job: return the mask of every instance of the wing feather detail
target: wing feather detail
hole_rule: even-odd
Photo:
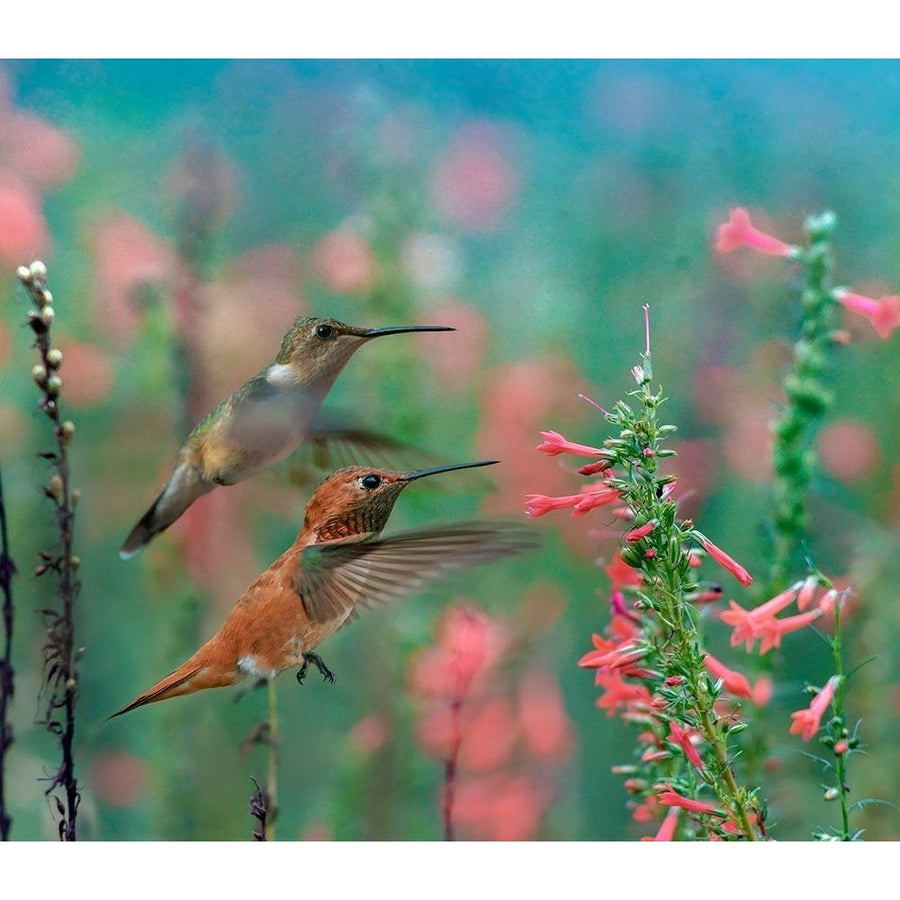
[[[358,607],[409,597],[450,571],[484,564],[537,547],[537,537],[535,531],[521,522],[468,522],[405,533],[379,540],[351,543],[340,542],[312,545],[302,552],[294,584],[307,613],[314,622],[323,623],[344,617]]]

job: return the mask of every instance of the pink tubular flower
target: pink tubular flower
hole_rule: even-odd
[[[729,601],[730,609],[723,611],[719,614],[719,619],[734,628],[731,638],[731,646],[735,646],[745,641],[747,651],[751,651],[754,640],[763,636],[764,632],[764,623],[792,603],[800,585],[796,584],[752,610],[746,610],[734,601]]]
[[[648,653],[649,648],[631,643],[627,643],[608,650],[602,649],[591,651],[583,656],[577,664],[582,667],[601,669],[622,669],[626,671],[638,660]]]
[[[809,606],[813,599],[818,582],[817,577],[810,575],[803,583],[797,594],[797,604],[798,610],[803,611]]]
[[[620,497],[618,490],[601,484],[583,487],[581,498],[574,506],[572,516],[582,515],[599,506],[604,506],[618,501]]]
[[[673,790],[669,784],[664,784],[662,790],[657,794],[659,802],[664,806],[671,807],[678,807],[693,812],[719,816],[723,816],[722,811],[717,809],[713,804],[684,797]]]
[[[540,431],[541,436],[545,439],[543,443],[537,446],[537,450],[549,456],[554,456],[565,453],[583,456],[598,456],[603,452],[599,449],[568,441],[564,436],[554,431]]]
[[[894,295],[886,295],[878,300],[840,288],[834,291],[835,298],[847,309],[869,319],[882,339],[887,340],[894,328],[900,326],[900,296]]]
[[[746,677],[742,674],[727,667],[711,655],[707,654],[704,660],[705,665],[710,674],[717,680],[722,679],[725,690],[736,696],[749,699],[752,693],[750,685]]]
[[[727,253],[742,247],[747,247],[764,254],[778,256],[791,256],[796,252],[794,247],[772,236],[762,232],[752,226],[748,212],[745,208],[738,207],[730,210],[728,222],[719,226],[715,248],[718,253]]]
[[[689,762],[699,770],[703,770],[703,763],[694,741],[698,736],[698,732],[692,729],[686,728],[682,728],[676,721],[672,721],[668,724],[670,729],[668,739],[672,744],[676,744],[681,748]]]
[[[822,611],[817,608],[806,612],[780,619],[772,617],[764,621],[760,627],[760,654],[766,654],[770,649],[780,646],[782,636],[793,631],[800,630],[815,621],[823,615]]]
[[[718,617],[727,624],[732,626],[731,645],[736,646],[744,641],[748,653],[751,649],[755,640],[760,640],[759,652],[763,654],[775,647],[779,646],[783,635],[807,626],[825,613],[818,607],[808,611],[781,619],[776,618],[776,614],[788,606],[803,588],[804,582],[799,582],[753,610],[746,610],[734,601],[729,601],[730,609],[721,612]]]
[[[551,511],[576,506],[585,498],[582,494],[557,497],[551,497],[540,494],[528,494],[525,498],[526,503],[525,508],[526,515],[530,517],[538,517]]]
[[[791,714],[793,722],[790,728],[790,734],[799,733],[804,741],[808,742],[814,737],[820,726],[821,719],[825,711],[832,700],[840,677],[834,675],[828,681],[813,699],[808,708]]]
[[[652,837],[646,836],[640,839],[643,841],[673,841],[677,826],[681,810],[677,807],[671,807],[665,817],[661,825],[655,836]]]
[[[639,709],[645,711],[651,709],[656,702],[645,684],[626,682],[621,672],[615,671],[604,672],[598,670],[595,681],[596,685],[605,690],[604,694],[596,700],[596,706],[606,711],[607,717],[612,717],[618,709],[629,710]]]
[[[697,534],[698,538],[705,551],[720,565],[732,574],[745,587],[751,585],[753,580],[745,568],[738,563],[720,548],[703,535]]]

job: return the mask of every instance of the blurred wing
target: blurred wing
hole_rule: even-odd
[[[291,458],[290,480],[303,486],[321,479],[321,471],[332,471],[349,465],[368,465],[399,471],[406,471],[429,466],[444,465],[455,461],[364,428],[351,425],[351,417],[330,411],[320,411],[307,430],[305,439]],[[465,469],[446,473],[430,487],[434,490],[454,492],[464,490],[483,492],[492,488],[493,482],[479,469]]]
[[[453,570],[487,563],[538,546],[536,533],[524,524],[509,522],[472,522],[406,533],[377,541],[312,545],[302,552],[294,585],[311,620],[322,623],[345,616],[357,606],[399,599],[414,594],[430,582]]]
[[[402,471],[416,466],[406,464],[405,460],[421,460],[424,454],[412,447],[399,441],[366,429],[342,424],[338,421],[327,421],[318,416],[307,433],[306,438],[297,455],[297,461],[300,465],[307,464],[319,469],[332,470],[351,465],[368,465]]]

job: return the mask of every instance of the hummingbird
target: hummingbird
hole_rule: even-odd
[[[123,542],[119,557],[129,560],[152,539],[175,522],[193,502],[217,486],[234,484],[287,457],[304,440],[320,442],[330,440],[374,444],[379,439],[361,430],[340,429],[317,422],[316,416],[326,395],[352,354],[367,341],[382,336],[413,332],[454,331],[450,326],[406,326],[371,328],[354,327],[332,318],[298,317],[285,334],[275,360],[226,398],[195,427],[178,453],[173,473],[154,501]]]
[[[287,669],[297,668],[296,678],[301,684],[311,663],[328,682],[335,678],[314,648],[358,615],[358,608],[410,596],[449,570],[483,564],[536,546],[535,533],[523,524],[508,522],[466,522],[412,531],[385,538],[379,538],[401,491],[415,480],[441,472],[496,464],[496,460],[421,468],[407,472],[357,466],[341,468],[320,484],[306,506],[303,524],[293,544],[264,571],[239,598],[217,633],[184,663],[116,713],[111,718],[150,703],[206,689],[234,685],[249,676],[259,681],[274,678]]]

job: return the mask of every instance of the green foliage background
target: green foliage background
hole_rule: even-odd
[[[576,385],[607,408],[632,387],[628,373],[643,345],[642,304],[652,307],[654,367],[682,441],[705,441],[714,471],[692,510],[703,531],[752,569],[759,566],[768,485],[734,472],[722,450],[723,432],[700,414],[709,366],[730,367],[776,407],[781,355],[758,348],[790,346],[797,288],[780,260],[731,271],[711,252],[715,227],[735,204],[768,214],[779,237],[799,242],[805,215],[831,208],[837,215],[838,282],[887,293],[899,286],[900,66],[896,62],[487,60],[145,61],[18,61],[3,63],[15,105],[70,133],[81,153],[76,175],[45,196],[44,209],[53,246],[47,257],[60,337],[102,345],[113,370],[111,390],[97,403],[68,411],[77,424],[72,470],[82,493],[77,536],[82,559],[79,640],[84,646],[78,732],[82,836],[102,840],[247,840],[250,776],[264,777],[264,749],[238,749],[264,711],[264,691],[233,703],[227,692],[205,692],[107,722],[108,715],[185,658],[221,619],[165,535],[135,562],[121,563],[116,548],[150,499],[180,441],[182,390],[164,288],[146,296],[141,327],[128,347],[115,346],[92,317],[97,275],[90,229],[111,210],[125,211],[172,245],[178,238],[179,197],[171,173],[187,148],[199,140],[233,172],[233,194],[202,259],[202,278],[213,283],[248,250],[272,243],[292,247],[302,261],[297,293],[309,311],[371,325],[425,320],[444,298],[461,299],[482,314],[490,331],[483,369],[466,391],[450,391],[404,340],[360,351],[336,384],[332,402],[384,431],[450,459],[534,457],[533,478],[519,493],[544,492],[540,474],[556,466],[526,446],[479,446],[485,397],[504,366],[552,357],[569,359],[578,377],[560,380],[558,404],[541,426],[590,444],[606,436],[596,410],[573,401]],[[339,839],[438,840],[440,765],[417,750],[405,668],[411,653],[429,643],[440,608],[461,594],[502,618],[521,616],[521,597],[535,581],[552,584],[567,600],[561,615],[526,648],[559,678],[576,745],[539,836],[551,840],[618,840],[644,833],[630,823],[620,779],[609,768],[630,758],[632,736],[596,708],[592,676],[576,664],[606,620],[605,581],[590,554],[571,549],[565,512],[540,521],[546,544],[537,556],[458,578],[401,607],[370,616],[333,638],[324,655],[339,677],[335,687],[280,678],[281,748],[279,837],[292,840],[323,826]],[[865,334],[838,356],[833,417],[866,423],[880,451],[872,469],[850,482],[823,474],[815,486],[813,555],[823,571],[852,578],[860,600],[849,626],[852,658],[878,657],[859,674],[848,703],[861,717],[870,756],[855,765],[854,795],[897,799],[898,441],[897,339],[882,343]],[[42,638],[35,610],[47,603],[45,583],[29,576],[30,562],[53,535],[39,492],[47,434],[34,402],[25,301],[11,267],[0,282],[8,352],[0,361],[3,406],[19,411],[27,432],[0,436],[0,455],[16,563],[16,742],[10,756],[15,839],[53,838],[55,828],[38,779],[55,765],[50,738],[34,725]],[[825,648],[809,631],[786,641],[773,705],[759,725],[779,747],[779,770],[762,776],[781,839],[803,839],[832,813],[820,799],[817,772],[788,733],[789,712],[806,704],[801,688],[828,676]],[[518,180],[510,202],[494,228],[473,230],[447,219],[433,198],[434,163],[471,124],[494,129]],[[380,270],[377,285],[363,298],[330,291],[313,275],[311,249],[326,233],[362,215]],[[282,469],[262,478],[289,497],[275,514],[261,508],[244,523],[262,568],[292,541],[308,493]],[[440,235],[455,246],[461,270],[451,287],[429,292],[409,284],[401,264],[401,244],[414,231]],[[406,492],[391,527],[485,513],[479,490]],[[136,800],[119,806],[99,797],[92,782],[109,753],[133,755],[142,762],[143,785]],[[347,740],[354,722],[376,710],[395,724],[388,748],[365,758]],[[897,812],[872,806],[859,817],[873,840],[898,836]],[[410,130],[408,156],[385,153],[383,129],[396,118]],[[247,316],[268,315],[264,295]],[[605,522],[580,520],[584,532]]]

